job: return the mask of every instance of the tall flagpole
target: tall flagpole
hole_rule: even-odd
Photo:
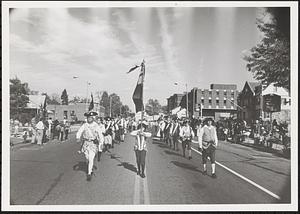
[[[144,94],[143,96],[144,84],[145,69],[145,61],[144,58],[142,64],[141,68],[143,72],[142,79],[142,87],[143,85],[142,92],[142,105],[143,109],[142,107],[141,118],[141,129],[142,131],[142,126],[144,115],[144,105],[143,100]]]

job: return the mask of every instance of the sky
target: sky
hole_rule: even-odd
[[[251,73],[246,70],[246,63],[243,59],[243,54],[261,40],[262,36],[256,25],[256,19],[262,16],[264,10],[260,8],[176,7],[156,8],[144,7],[120,8],[23,8],[15,9],[10,15],[9,25],[10,29],[9,39],[10,45],[10,79],[16,76],[23,82],[27,82],[31,90],[45,92],[50,95],[54,93],[61,94],[65,88],[69,95],[69,99],[75,96],[85,97],[89,94],[104,90],[110,93],[115,93],[119,95],[123,104],[127,104],[134,112],[132,97],[139,74],[139,70],[126,74],[129,69],[145,60],[146,71],[144,87],[144,104],[150,98],[159,100],[162,105],[166,105],[168,97],[176,93],[184,93],[186,83],[189,91],[194,87],[207,88],[213,83],[236,84],[241,91],[246,81],[254,81]],[[87,82],[91,83],[87,88]],[[74,80],[73,76],[79,77]]]

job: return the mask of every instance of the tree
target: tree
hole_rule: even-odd
[[[150,115],[150,116],[159,114],[162,110],[162,107],[157,99],[149,99],[145,107],[145,110],[148,115]]]
[[[167,106],[162,106],[161,111],[162,109],[162,113],[167,114],[168,114],[168,106],[166,105]]]
[[[14,79],[10,79],[10,117],[13,119],[17,119],[21,121],[22,122],[23,115],[23,111],[27,105],[27,104],[29,101],[29,97],[28,97],[30,90],[27,83],[21,83],[21,82],[16,76]]]
[[[109,95],[109,96],[111,100],[111,110],[112,116],[115,116],[113,117],[120,115],[121,111],[122,103],[119,96],[117,94],[113,93]]]
[[[66,89],[64,89],[61,96],[61,101],[62,105],[68,105],[68,95]]]
[[[74,104],[82,102],[80,101],[83,99],[78,96],[75,96],[68,102],[70,103],[74,103]]]
[[[100,102],[100,106],[101,104],[105,109],[105,116],[110,116],[109,114],[110,108],[109,110],[110,106],[109,101],[109,96],[107,92],[105,91],[104,91],[101,98]]]
[[[247,61],[247,65],[248,70],[254,74],[254,78],[268,85],[274,82],[274,86],[288,88],[286,89],[290,90],[290,34],[289,8],[267,8],[267,12],[271,17],[269,22],[260,19],[257,23],[259,30],[264,33],[263,39],[254,47],[250,49],[250,53],[243,58]]]
[[[47,103],[49,105],[60,105],[60,99],[59,94],[55,93],[51,94],[50,96],[46,95]]]

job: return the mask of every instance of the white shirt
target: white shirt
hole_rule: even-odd
[[[36,126],[36,129],[43,130],[44,129],[44,125],[42,121],[39,121]]]
[[[191,127],[189,126],[183,126],[180,131],[180,137],[189,137],[189,136],[193,138],[195,136],[193,131]]]
[[[209,129],[214,129],[216,128],[215,127],[211,125],[211,126],[204,125],[202,128],[198,129],[198,139],[199,147],[202,148],[203,146],[203,141],[202,139],[204,131],[204,127],[208,128]],[[214,138],[215,142],[214,141],[216,148],[218,144],[217,132],[215,129],[215,132]]]
[[[147,150],[146,145],[146,139],[147,137],[151,137],[151,133],[147,132],[143,132],[143,134],[146,136],[141,136],[139,135],[140,131],[141,130],[135,130],[130,133],[131,135],[136,137],[135,147],[134,145],[135,150],[139,150],[139,151],[143,150]]]
[[[100,127],[96,122],[91,122],[93,123],[84,123],[79,129],[76,135],[76,138],[79,139],[80,139],[82,135],[82,137],[87,140],[92,140],[97,139],[99,140],[99,144],[102,144],[104,142],[104,138],[102,133],[102,129]]]

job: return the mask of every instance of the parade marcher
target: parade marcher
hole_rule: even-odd
[[[104,141],[103,143],[98,145],[98,148],[97,161],[100,162],[100,160],[103,149],[105,141],[104,137],[105,133],[105,127],[103,123],[103,120],[100,118],[98,118],[97,124],[98,124],[102,134]]]
[[[204,126],[200,129],[198,130],[199,132],[198,136],[199,150],[202,150],[202,159],[204,174],[207,174],[206,164],[208,156],[210,158],[212,170],[212,177],[216,179],[215,166],[215,152],[218,142],[217,133],[216,128],[212,125],[213,121],[213,119],[211,118],[207,118],[205,122],[206,122]]]
[[[134,144],[134,149],[136,156],[137,167],[138,169],[137,174],[141,176],[143,179],[145,176],[145,171],[144,173],[145,167],[145,161],[147,149],[146,144],[146,138],[151,137],[151,133],[145,131],[147,127],[146,123],[143,122],[138,125],[137,130],[133,131],[130,133],[131,135],[136,137],[135,146]]]
[[[172,140],[174,148],[174,150],[178,151],[179,150],[178,148],[178,144],[180,129],[180,125],[178,121],[178,118],[174,118],[174,124],[172,128],[172,132],[171,137],[172,135]]]
[[[185,157],[185,151],[187,146],[188,154],[188,158],[191,159],[192,159],[191,150],[191,145],[192,139],[193,139],[195,135],[191,127],[190,126],[188,120],[184,121],[183,126],[181,129],[179,134],[182,140],[183,157]]]
[[[170,133],[171,125],[171,121],[169,117],[168,116],[166,123],[166,125],[164,131],[164,135],[165,139],[164,137],[165,142],[167,145],[171,145],[171,138]]]
[[[37,122],[35,129],[36,127],[36,133],[37,143],[38,145],[42,145],[43,135],[44,130],[45,126],[44,125],[43,120],[44,119],[40,118],[38,124]]]
[[[104,139],[103,138],[102,131],[101,131],[99,126],[94,120],[94,116],[98,115],[97,114],[96,112],[91,111],[83,115],[87,117],[87,122],[82,125],[79,129],[76,135],[77,142],[80,142],[81,137],[83,141],[83,143],[81,148],[81,152],[84,153],[86,159],[88,163],[87,162],[88,167],[87,176],[87,180],[90,181],[93,172],[93,168],[94,158],[98,151],[99,145],[99,144],[103,144]]]

